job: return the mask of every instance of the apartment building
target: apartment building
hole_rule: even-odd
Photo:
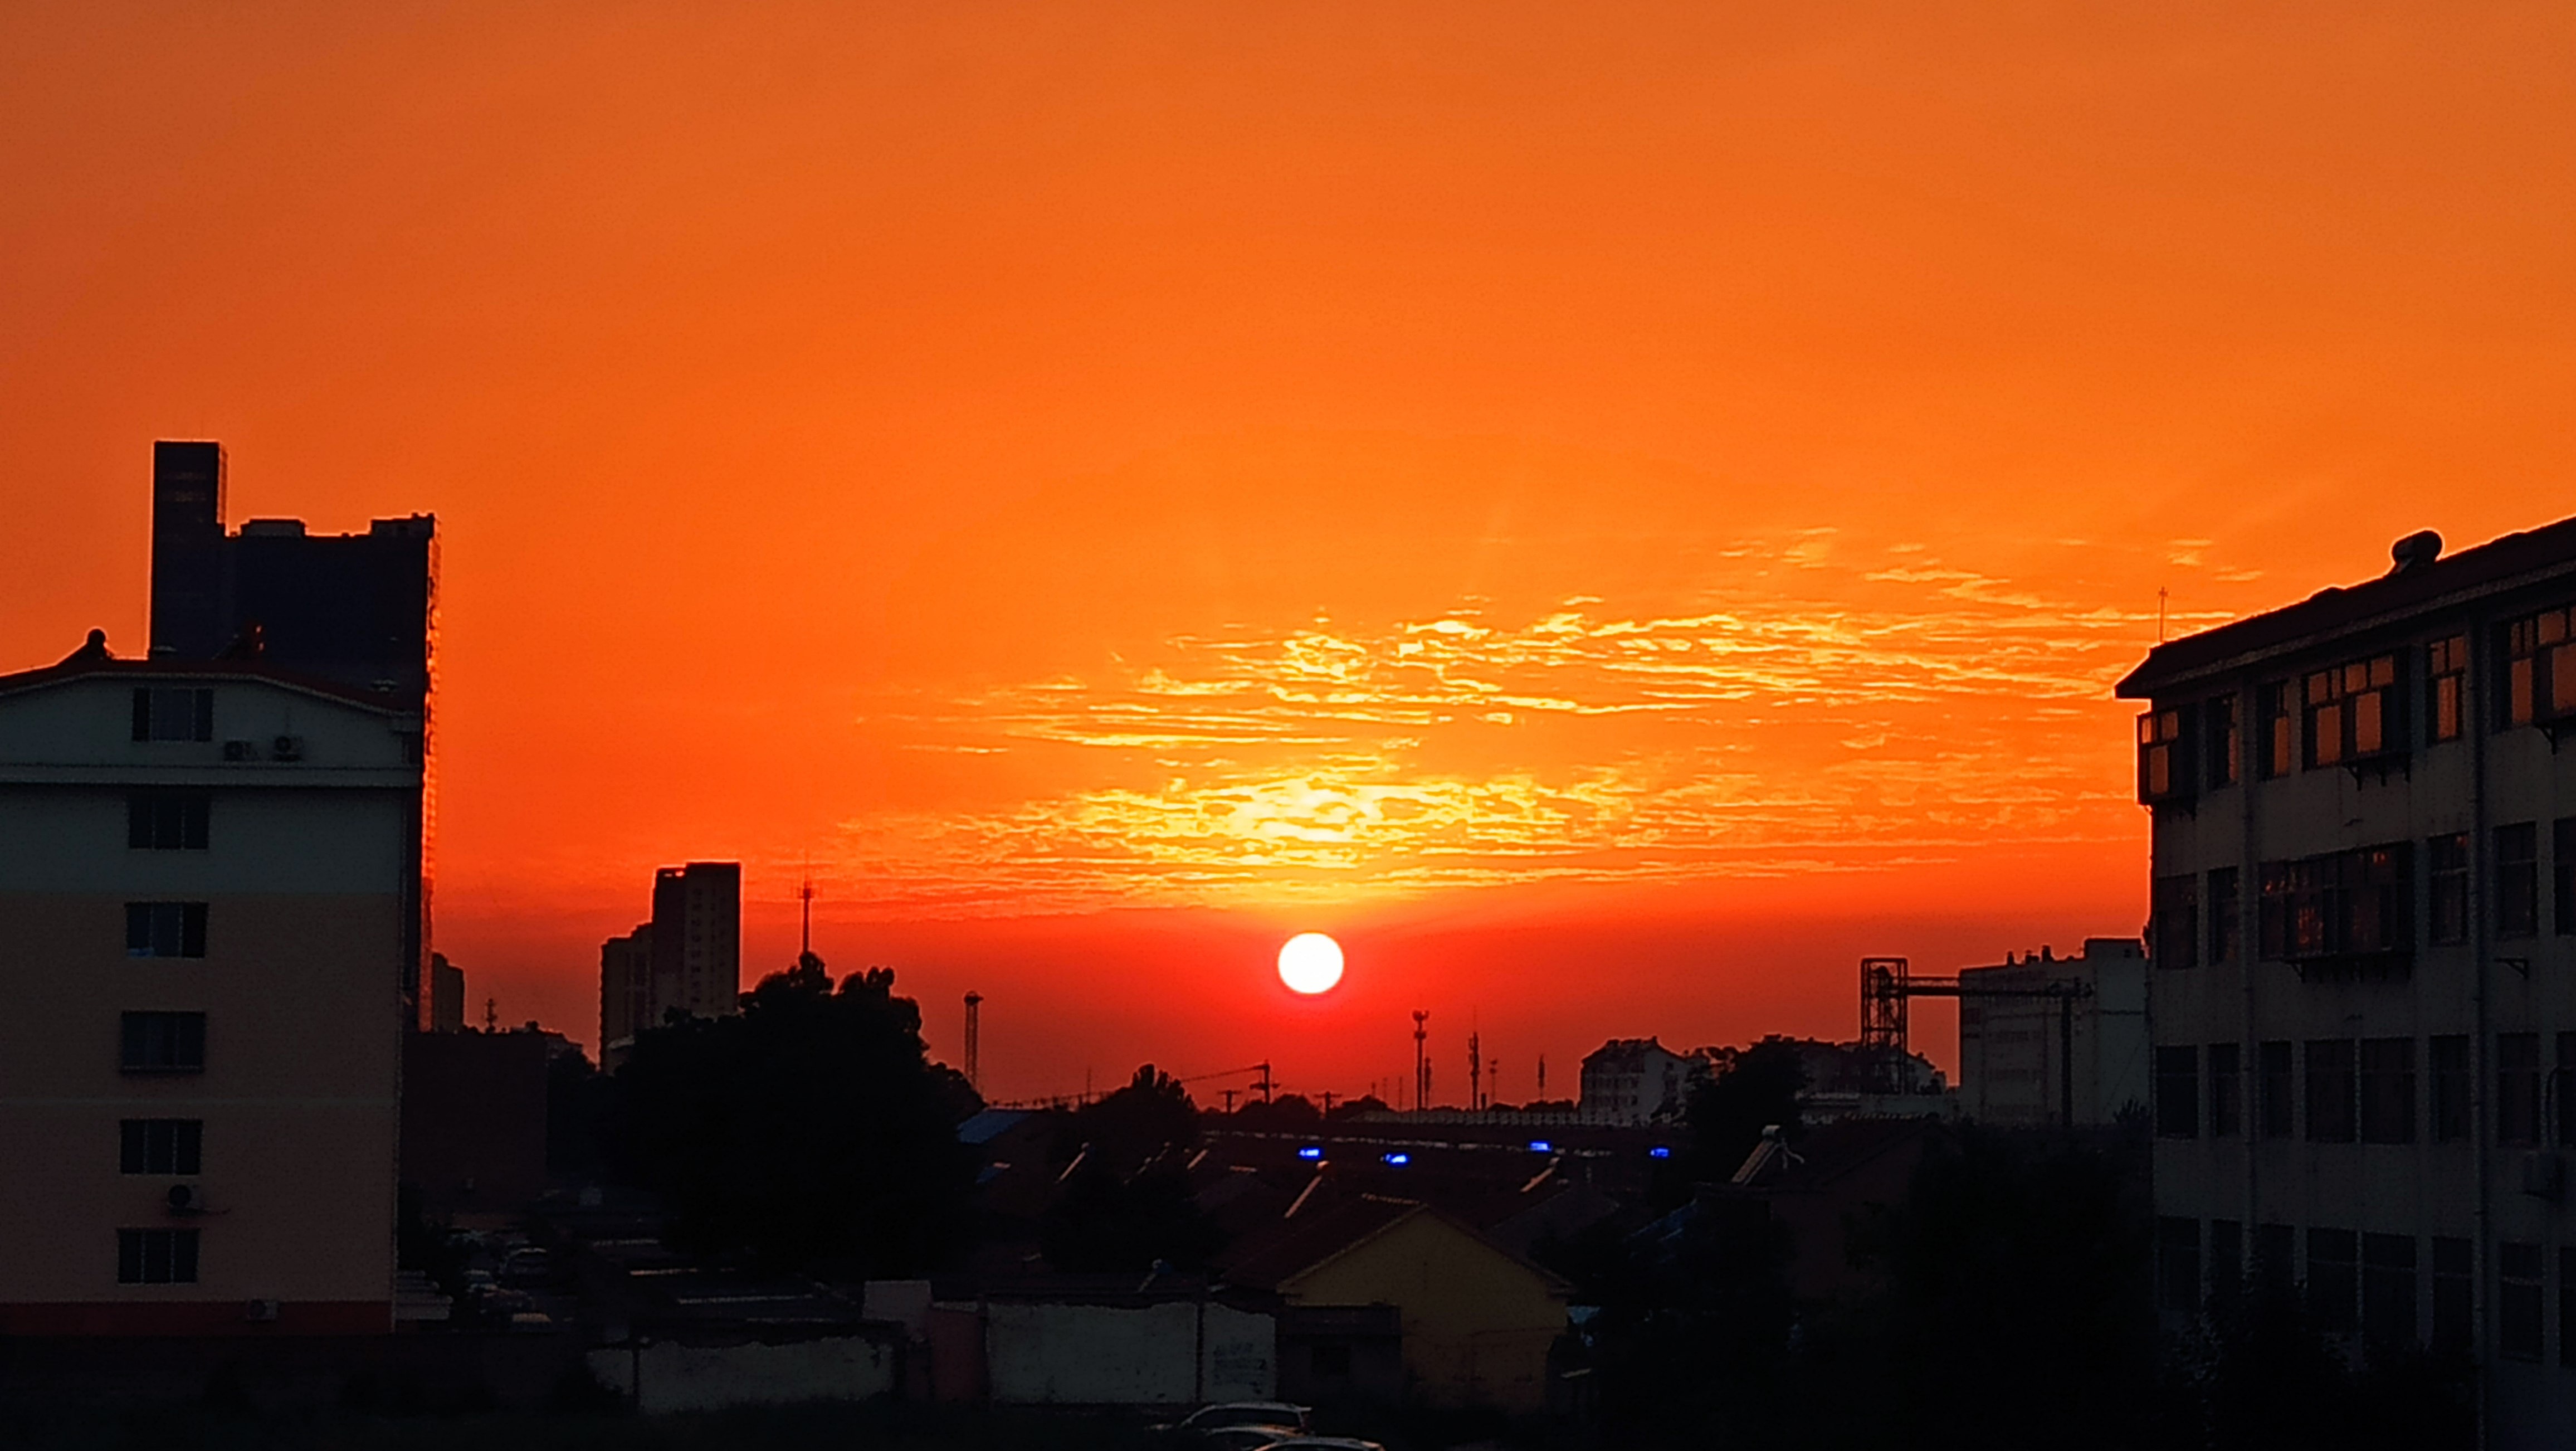
[[[2137,725],[2137,789],[2153,817],[2150,998],[2159,1297],[2179,1317],[2259,1276],[2302,1290],[2325,1322],[2356,1337],[2465,1346],[2477,1356],[2492,1446],[2576,1444],[2576,1233],[2567,1163],[2576,1139],[2576,753],[2560,752],[2576,709],[2576,519],[2447,556],[2430,533],[2399,541],[2386,576],[2157,647],[2118,689],[2150,704]]]
[[[99,634],[61,665],[0,677],[0,1165],[0,1334],[376,1333],[392,1329],[399,1078],[406,980],[416,967],[419,816],[424,748],[417,696],[349,687],[261,662],[112,659]]]
[[[1709,1063],[1703,1055],[1673,1052],[1651,1037],[1642,1039],[1611,1039],[1585,1057],[1581,1065],[1579,1111],[1586,1122],[1632,1125],[1679,1118],[1686,1108],[1690,1087],[1709,1074]]]

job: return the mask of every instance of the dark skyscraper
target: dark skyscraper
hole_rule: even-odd
[[[225,524],[226,453],[217,441],[164,441],[154,444],[150,644],[154,657],[200,662],[230,655],[253,656],[272,666],[360,690],[385,693],[419,714],[423,789],[414,804],[412,877],[419,889],[404,950],[403,1005],[407,1019],[426,1029],[428,1006],[420,985],[429,950],[429,824],[432,818],[437,542],[432,515],[376,519],[365,534],[315,535],[295,519],[253,519],[231,534]],[[266,742],[238,742],[243,750],[265,749]]]
[[[232,638],[225,607],[224,450],[217,442],[162,441],[154,443],[150,636],[156,650],[165,647],[181,659],[204,660],[214,657]]]

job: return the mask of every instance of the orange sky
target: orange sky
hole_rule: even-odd
[[[1696,1044],[1776,1030],[1849,1036],[1861,951],[1949,967],[2138,926],[2145,842],[2113,680],[2155,639],[2158,588],[2188,627],[2380,572],[2389,539],[2430,525],[2461,544],[2570,513],[2576,19],[2565,6],[1395,6],[10,6],[0,12],[1,667],[50,662],[95,624],[142,645],[149,441],[224,439],[234,517],[296,513],[327,529],[432,509],[444,535],[438,940],[503,1013],[595,1036],[595,943],[641,916],[654,864],[740,856],[757,965],[792,954],[797,864],[815,862],[827,958],[894,966],[952,1052],[965,988],[984,991],[989,1086],[1042,1094],[1154,1060],[1190,1072],[1273,1058],[1284,1087],[1350,1092],[1409,1070],[1409,1009],[1431,1009],[1444,1095],[1461,1095],[1470,1020],[1518,1099],[1612,1032]],[[1288,1003],[1268,973],[1276,941],[1309,926],[1345,937],[1350,985],[1322,1002]]]

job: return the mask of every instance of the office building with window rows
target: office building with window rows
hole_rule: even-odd
[[[2118,688],[2149,706],[2137,723],[2137,793],[2152,813],[2150,1022],[2159,1303],[2180,1320],[2255,1285],[2292,1289],[2356,1348],[2372,1340],[2460,1346],[2475,1354],[2492,1446],[2576,1444],[2576,979],[2576,752],[2560,746],[2576,729],[2576,519],[2445,556],[2432,534],[2400,540],[2386,576],[2159,646]]]

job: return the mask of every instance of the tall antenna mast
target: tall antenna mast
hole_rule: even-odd
[[[965,1074],[971,1087],[980,1094],[980,1005],[983,1000],[981,993],[970,990],[964,995],[965,1017],[964,1052]]]
[[[1411,1014],[1415,1025],[1414,1037],[1416,1047],[1415,1064],[1414,1107],[1417,1112],[1427,1107],[1430,1079],[1430,1069],[1426,1048],[1428,1011],[1416,1010]]]
[[[1480,1033],[1472,1028],[1467,1040],[1467,1053],[1470,1070],[1470,1110],[1480,1110],[1484,1107],[1483,1068],[1480,1052]]]
[[[811,955],[811,910],[815,894],[809,865],[805,872],[800,890],[801,926],[800,960]]]

